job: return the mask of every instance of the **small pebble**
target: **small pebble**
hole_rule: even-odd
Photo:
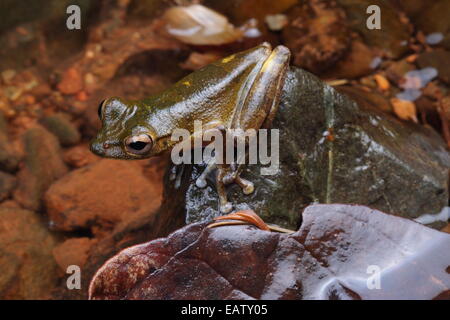
[[[390,84],[388,80],[382,75],[378,74],[377,73],[374,77],[376,82],[377,82],[378,87],[380,90],[385,91],[389,89],[390,88]]]
[[[76,99],[79,101],[86,101],[88,99],[88,95],[87,95],[86,91],[83,90],[79,92],[76,95]]]
[[[425,40],[427,44],[431,45],[435,45],[440,43],[444,38],[444,36],[443,34],[439,32],[434,32],[436,33],[432,33],[426,36]]]
[[[5,84],[9,84],[11,80],[15,77],[16,73],[16,71],[12,69],[8,69],[1,72],[1,77],[3,81]]]
[[[265,21],[271,31],[279,31],[283,29],[288,23],[288,19],[286,15],[282,14],[276,14],[274,15],[268,15],[265,17]]]
[[[408,89],[404,91],[397,94],[396,97],[401,100],[408,101],[412,101],[410,102],[417,100],[422,94],[420,90],[414,89]]]
[[[259,29],[255,28],[250,28],[245,30],[244,35],[247,38],[256,38],[261,36],[262,34]]]
[[[370,66],[370,68],[375,69],[379,67],[379,66],[382,62],[382,58],[380,57],[376,57],[371,61]]]

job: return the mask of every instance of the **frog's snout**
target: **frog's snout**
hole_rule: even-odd
[[[103,156],[105,155],[105,151],[104,144],[95,139],[90,144],[90,151],[99,156]]]

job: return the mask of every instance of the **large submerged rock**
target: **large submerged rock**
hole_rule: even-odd
[[[46,299],[50,298],[50,292],[57,284],[58,278],[57,265],[52,256],[52,250],[56,244],[56,239],[54,235],[49,232],[47,227],[41,220],[37,214],[31,211],[15,208],[0,207],[0,263],[2,272],[0,274],[0,299]]]
[[[229,198],[237,209],[252,209],[268,221],[290,228],[297,228],[301,222],[300,212],[310,203],[349,203],[365,205],[393,214],[414,219],[422,215],[439,213],[448,203],[448,172],[450,165],[450,156],[441,138],[433,131],[422,126],[402,122],[371,108],[357,104],[324,83],[308,72],[293,67],[287,77],[279,110],[272,126],[280,131],[280,169],[276,175],[260,175],[261,165],[248,165],[244,171],[243,177],[255,182],[256,190],[252,195],[244,195],[236,184],[231,185],[228,190]],[[194,184],[204,166],[186,166],[178,189],[167,179],[167,194],[181,194],[177,205],[171,200],[170,208],[185,208],[186,222],[203,221],[219,215],[217,195],[213,181],[204,189],[200,189]],[[437,221],[432,226],[441,227],[446,223]]]

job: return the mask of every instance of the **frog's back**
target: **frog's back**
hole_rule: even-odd
[[[179,81],[169,89],[142,102],[152,109],[153,118],[149,121],[165,122],[170,121],[173,127],[168,129],[180,128],[193,129],[194,120],[201,120],[204,124],[214,121],[219,121],[228,126],[234,114],[241,104],[246,91],[251,83],[252,74],[259,70],[264,55],[267,49],[264,45],[223,59],[208,65],[197,71],[190,74]]]

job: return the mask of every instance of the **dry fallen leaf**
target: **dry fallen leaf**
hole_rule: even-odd
[[[382,75],[378,74],[377,73],[374,77],[375,80],[377,84],[379,89],[383,91],[385,91],[389,89],[390,88],[390,84],[388,80]]]
[[[405,120],[411,120],[415,122],[416,123],[418,122],[417,118],[417,114],[416,107],[414,103],[415,102],[400,99],[396,98],[392,98],[390,101],[393,107],[393,109],[395,113],[400,119]]]
[[[187,6],[180,6],[172,7],[166,11],[163,17],[166,27],[166,31],[172,36],[182,42],[194,45],[220,45],[230,43],[242,38],[243,31],[233,26],[225,16],[213,10],[198,4]]]
[[[246,222],[250,224],[252,224],[259,228],[259,229],[268,231],[270,230],[269,228],[261,218],[252,210],[240,210],[242,211],[237,211],[237,212],[215,218],[216,221],[227,220],[236,220]],[[209,227],[213,227],[217,225],[215,224],[211,224]],[[217,226],[221,224],[219,223],[218,225]]]

